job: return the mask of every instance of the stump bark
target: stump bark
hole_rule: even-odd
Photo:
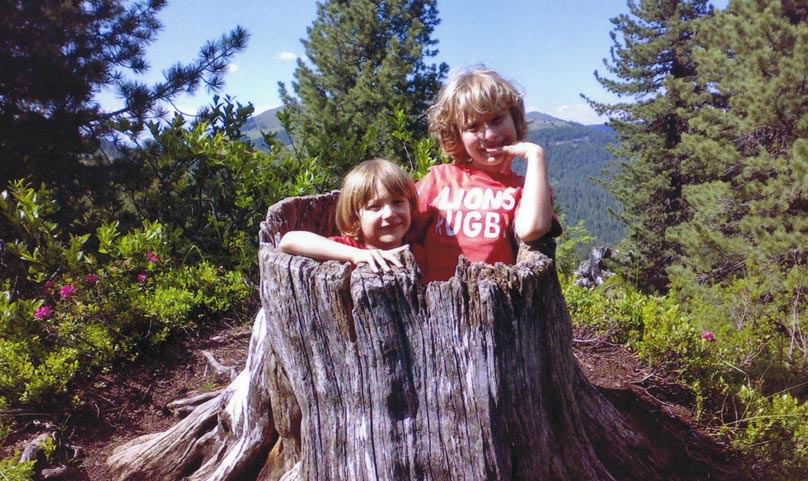
[[[115,479],[206,480],[571,480],[684,480],[682,463],[698,463],[680,437],[666,436],[665,426],[645,426],[620,411],[586,380],[573,355],[571,325],[553,263],[554,245],[552,239],[521,248],[516,266],[460,262],[455,278],[422,286],[412,256],[405,255],[406,267],[380,275],[369,269],[287,255],[275,248],[284,232],[302,228],[331,235],[337,194],[288,199],[270,208],[260,234],[261,310],[256,316],[245,369],[218,396],[202,404],[168,431],[138,438],[118,448],[108,461]]]

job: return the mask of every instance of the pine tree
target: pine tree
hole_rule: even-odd
[[[299,60],[292,85],[296,94],[294,98],[281,83],[281,93],[290,118],[295,141],[309,156],[316,156],[339,177],[345,169],[367,157],[386,156],[398,161],[405,161],[402,143],[395,140],[394,131],[403,129],[424,137],[426,132],[424,112],[439,88],[448,68],[445,64],[427,64],[426,59],[437,54],[432,33],[439,21],[435,0],[329,0],[318,4],[317,18],[308,30],[308,39],[303,40],[308,62]],[[404,126],[393,121],[396,108],[405,114]]]
[[[187,65],[176,64],[166,72],[164,80],[152,85],[145,84],[137,78],[149,69],[145,56],[145,47],[152,42],[161,27],[156,15],[166,4],[166,0],[73,0],[67,1],[27,0],[3,3],[3,14],[0,18],[0,157],[0,188],[4,188],[11,179],[27,177],[36,184],[44,182],[54,190],[66,216],[73,215],[69,207],[78,207],[82,194],[93,194],[87,201],[98,204],[107,190],[107,166],[95,163],[91,157],[98,150],[101,138],[115,129],[130,133],[142,130],[144,120],[161,115],[160,104],[184,92],[193,92],[204,84],[211,88],[219,88],[230,57],[245,47],[248,33],[239,28],[202,48],[197,60]],[[103,88],[114,92],[124,100],[125,106],[118,111],[107,111],[94,98]]]
[[[610,115],[610,124],[618,133],[619,146],[612,153],[619,162],[611,173],[607,184],[622,207],[617,215],[628,227],[627,245],[623,250],[630,253],[633,265],[626,266],[645,288],[665,289],[668,283],[666,266],[676,262],[680,255],[680,247],[666,239],[666,229],[687,219],[688,213],[682,201],[682,187],[692,182],[699,172],[684,168],[684,159],[678,149],[696,100],[705,101],[696,95],[703,89],[696,82],[697,67],[692,56],[697,21],[711,13],[707,0],[628,0],[629,12],[613,19],[611,62],[604,62],[613,79],[596,74],[598,81],[608,90],[630,100],[615,104],[589,102],[599,113]]]
[[[692,219],[669,232],[671,239],[683,246],[684,267],[672,269],[672,279],[680,289],[693,293],[701,287],[722,288],[746,298],[748,311],[735,319],[738,328],[773,317],[805,353],[807,346],[800,322],[808,308],[805,297],[808,286],[808,251],[804,245],[808,234],[808,59],[808,25],[806,8],[798,2],[763,2],[752,0],[734,0],[726,10],[705,23],[701,33],[703,48],[696,52],[700,75],[711,91],[728,99],[724,107],[706,106],[694,114],[691,131],[683,140],[683,145],[707,179],[684,189],[683,195],[692,212]],[[710,298],[720,298],[715,289]]]

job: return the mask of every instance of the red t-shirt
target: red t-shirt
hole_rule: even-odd
[[[368,249],[366,245],[355,238],[350,236],[330,236],[329,239],[337,242],[343,244],[365,250]]]
[[[514,264],[516,247],[513,235],[513,221],[515,212],[521,198],[524,178],[513,173],[490,173],[464,164],[443,164],[434,167],[416,184],[419,196],[419,209],[413,220],[412,239],[422,243],[424,259],[419,262],[423,275],[424,282],[447,279],[454,275],[459,255],[463,254],[470,262],[483,261],[490,264],[497,262]]]

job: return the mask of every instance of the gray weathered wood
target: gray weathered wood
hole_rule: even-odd
[[[289,199],[271,207],[260,235],[261,311],[256,317],[246,369],[216,398],[204,404],[170,430],[133,441],[117,449],[110,462],[117,479],[206,480],[435,480],[677,480],[671,467],[685,458],[671,454],[675,449],[659,449],[648,439],[647,430],[622,414],[588,383],[573,356],[571,325],[552,260],[553,241],[521,248],[517,266],[461,262],[454,279],[422,287],[411,255],[405,255],[406,267],[387,274],[284,254],[276,248],[282,234],[291,229],[308,229],[326,235],[332,234],[336,193],[323,196]]]

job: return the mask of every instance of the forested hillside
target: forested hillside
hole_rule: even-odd
[[[528,134],[528,139],[540,144],[546,149],[550,166],[551,181],[555,191],[557,205],[566,217],[566,224],[574,225],[583,220],[589,233],[597,238],[597,243],[614,245],[624,236],[624,227],[609,211],[619,208],[614,198],[605,187],[594,179],[604,177],[603,170],[608,168],[612,158],[607,148],[608,144],[614,141],[614,132],[606,126],[587,126],[571,123],[563,125],[531,130]]]

